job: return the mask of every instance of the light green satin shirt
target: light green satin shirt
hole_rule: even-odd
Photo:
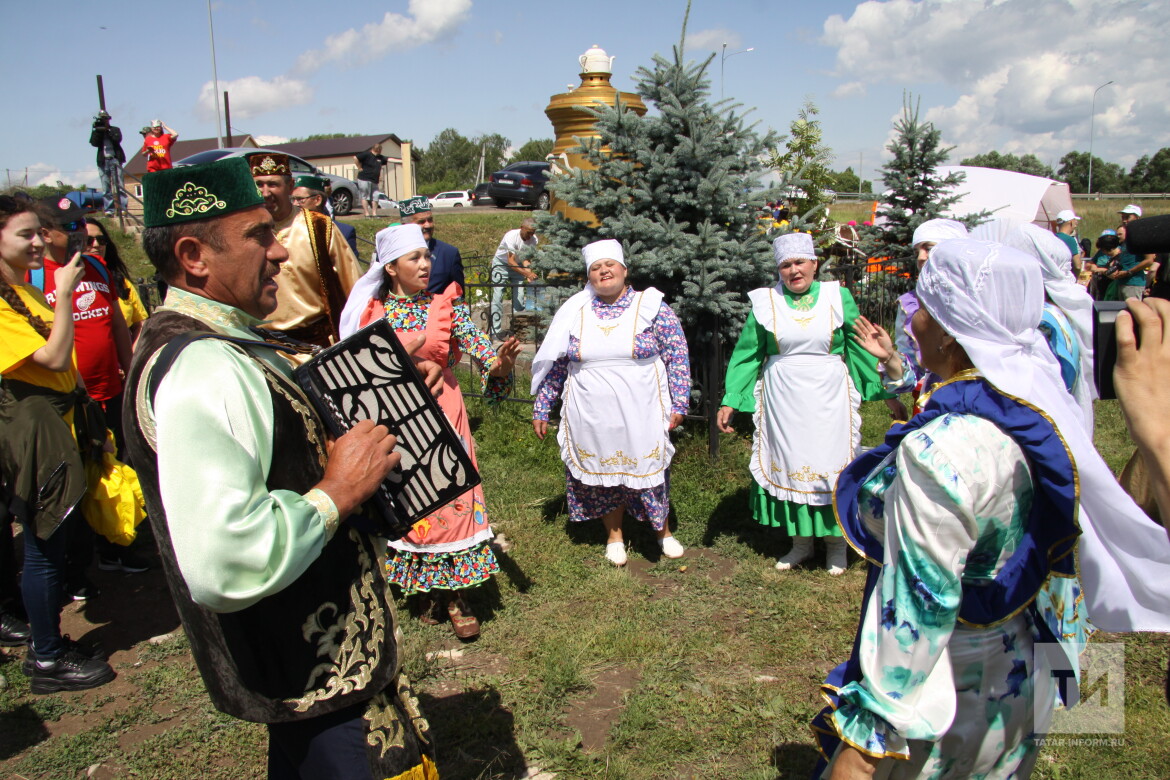
[[[209,338],[186,346],[159,385],[152,411],[146,398],[146,373],[135,401],[142,428],[158,455],[160,493],[179,568],[195,602],[216,612],[239,611],[292,584],[317,557],[338,526],[338,512],[331,498],[316,487],[303,494],[285,490],[268,491],[267,481],[272,461],[274,418],[269,385],[257,364],[226,342]],[[196,318],[223,334],[257,340],[247,328],[260,322],[241,310],[171,287],[161,308]],[[291,368],[275,350],[260,348],[253,353],[275,370],[291,378]]]

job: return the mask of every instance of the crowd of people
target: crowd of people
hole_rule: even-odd
[[[95,539],[79,507],[91,463],[112,454],[136,468],[162,567],[211,700],[229,716],[268,724],[270,777],[436,777],[434,739],[403,670],[393,592],[410,598],[417,618],[472,640],[483,629],[466,595],[500,570],[484,489],[476,484],[388,543],[357,518],[402,457],[388,428],[365,420],[333,440],[292,373],[315,353],[384,318],[407,350],[474,465],[476,442],[453,367],[467,353],[490,402],[511,395],[520,343],[513,336],[495,344],[472,320],[459,250],[435,238],[431,206],[424,197],[403,200],[399,222],[377,232],[373,260],[363,273],[353,245],[324,210],[325,185],[318,177],[293,178],[287,156],[261,152],[178,169],[158,165],[144,180],[143,248],[168,288],[163,303],[148,315],[104,226],[66,200],[0,196],[0,459],[10,520],[0,537],[0,645],[30,645],[23,668],[35,693],[96,688],[115,676],[102,650],[61,635],[60,605],[91,590],[83,575],[96,552],[99,565],[131,573],[146,569],[130,548]],[[1170,572],[1170,537],[1122,489],[1093,446],[1093,302],[1082,282],[1102,275],[1130,310],[1119,318],[1118,389],[1163,517],[1170,517],[1169,426],[1162,420],[1170,361],[1160,338],[1170,304],[1140,302],[1153,256],[1113,262],[1136,206],[1127,206],[1099,264],[1075,241],[1076,214],[1062,212],[1052,233],[1029,223],[926,221],[911,239],[919,267],[917,287],[900,299],[893,334],[863,316],[846,286],[820,278],[812,236],[788,232],[773,241],[776,284],[749,292],[750,312],[730,358],[717,425],[730,433],[735,410],[754,415],[749,475],[752,517],[792,541],[774,567],[785,572],[809,561],[820,538],[830,575],[847,571],[849,547],[869,563],[853,654],[824,681],[829,705],[816,719],[824,777],[1027,777],[1053,711],[1076,704],[1076,686],[1058,688],[1038,644],[1053,644],[1075,678],[1080,650],[1093,631],[1170,631],[1170,601],[1159,585]],[[602,521],[608,563],[627,565],[626,514],[651,526],[665,559],[687,554],[669,526],[672,436],[691,404],[690,355],[681,323],[661,291],[628,283],[635,257],[611,237],[581,248],[585,287],[559,306],[532,361],[533,429],[544,440],[556,406],[570,522]],[[502,239],[491,273],[502,284],[527,282],[536,227],[527,221]],[[862,452],[860,404],[881,399],[897,420],[880,446]],[[17,601],[10,521],[20,525],[24,563]],[[154,139],[175,135],[160,122]]]

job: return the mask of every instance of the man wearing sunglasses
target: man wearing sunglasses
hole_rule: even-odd
[[[327,191],[329,187],[328,181],[322,177],[311,175],[301,175],[295,178],[291,200],[294,207],[304,208],[322,214],[329,215],[335,228],[340,232],[356,257],[359,257],[356,230],[353,226],[335,219],[327,210]]]

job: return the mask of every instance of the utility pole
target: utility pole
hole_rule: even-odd
[[[219,91],[215,50],[211,0],[207,1],[209,24],[210,49],[213,72],[213,97],[215,101],[217,134],[218,148],[224,148],[224,143],[223,137],[219,130],[222,125],[222,119],[219,100]]]

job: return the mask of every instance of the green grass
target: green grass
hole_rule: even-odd
[[[528,407],[512,403],[493,408],[474,398],[469,402],[492,524],[514,545],[501,573],[470,597],[485,626],[479,641],[462,647],[466,666],[426,657],[428,651],[459,647],[447,626],[423,626],[399,603],[404,660],[438,740],[444,778],[512,778],[529,763],[569,778],[781,778],[806,776],[815,759],[807,723],[821,706],[817,687],[828,670],[849,654],[864,574],[859,562],[838,579],[819,568],[778,573],[771,566],[787,542],[751,521],[747,501],[749,440],[741,434],[723,436],[719,459],[707,459],[705,433],[696,422],[683,427],[672,472],[672,499],[679,540],[704,557],[653,562],[654,541],[649,529],[626,523],[633,547],[629,569],[617,571],[604,561],[601,523],[568,524],[564,500],[563,469],[554,440],[539,442],[531,432]],[[71,777],[97,762],[117,770],[116,776],[228,778],[263,775],[264,728],[223,717],[211,708],[181,637],[162,645],[139,645],[140,667],[119,670],[137,691],[128,701],[110,702],[98,691],[32,698],[14,660],[0,667],[12,685],[0,695],[0,713],[15,756],[0,764],[0,774],[29,777]],[[1100,637],[1126,644],[1127,718],[1124,748],[1045,747],[1035,777],[1048,779],[1159,778],[1170,763],[1170,714],[1161,698],[1168,639],[1149,635]],[[597,680],[613,673],[631,682],[599,718],[600,750],[582,751],[574,724],[600,690]],[[1108,461],[1118,467],[1130,453],[1115,402],[1099,402],[1099,441]],[[863,405],[865,443],[876,444],[886,427],[887,412],[879,402]],[[81,717],[86,727],[73,735],[48,737],[46,724]]]

